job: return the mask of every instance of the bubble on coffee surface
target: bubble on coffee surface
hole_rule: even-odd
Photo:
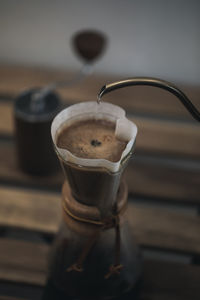
[[[88,119],[86,120],[80,120],[71,124],[66,124],[60,132],[57,138],[57,146],[61,148],[65,149],[69,151],[74,155],[81,158],[92,159],[106,159],[113,162],[119,161],[124,150],[128,142],[117,139],[115,135],[115,123],[104,119]]]
[[[95,147],[100,146],[102,143],[100,141],[96,140],[92,139],[94,140],[91,140],[91,145]]]

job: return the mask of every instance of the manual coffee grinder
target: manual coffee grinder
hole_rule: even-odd
[[[62,189],[62,208],[63,220],[52,249],[49,273],[49,281],[60,291],[65,295],[63,299],[105,299],[116,298],[123,295],[123,299],[128,292],[137,290],[140,284],[142,275],[142,259],[133,235],[133,229],[129,227],[128,219],[126,218],[127,204],[127,184],[121,179],[124,170],[133,152],[137,131],[136,125],[127,119],[124,110],[118,106],[104,102],[100,103],[101,97],[105,94],[113,90],[130,85],[149,85],[167,90],[175,95],[199,122],[200,118],[199,113],[184,93],[170,83],[161,80],[150,78],[133,78],[105,85],[100,91],[97,102],[86,102],[73,105],[65,109],[56,116],[52,124],[51,131],[54,146],[62,167],[66,179]],[[67,124],[91,119],[107,120],[114,123],[116,137],[127,142],[126,146],[119,160],[114,162],[104,159],[87,159],[75,156],[69,151],[57,146],[57,136]],[[133,292],[131,298],[136,299]]]
[[[59,95],[54,91],[58,88],[76,86],[90,75],[92,74],[95,65],[98,60],[103,54],[106,48],[107,40],[104,34],[95,30],[90,29],[77,32],[72,36],[71,45],[77,56],[81,59],[82,63],[81,69],[71,78],[66,78],[63,80],[53,82],[43,87],[37,87],[26,90],[19,94],[15,100],[13,112],[15,128],[15,134],[16,150],[19,166],[23,171],[32,175],[45,175],[56,172],[59,166],[57,159],[52,146],[50,131],[52,121],[56,114],[60,111],[63,105]]]

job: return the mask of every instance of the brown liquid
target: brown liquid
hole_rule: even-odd
[[[79,121],[68,126],[63,129],[58,136],[57,141],[57,146],[68,150],[76,156],[81,158],[100,159],[106,159],[110,161],[115,162],[119,161],[127,143],[116,138],[115,133],[115,123],[105,120],[101,120],[89,119],[87,120]]]

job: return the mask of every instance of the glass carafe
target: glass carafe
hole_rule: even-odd
[[[137,127],[126,118],[124,110],[115,105],[107,103],[86,102],[69,107],[56,116],[52,124],[52,136],[56,152],[60,160],[66,179],[62,192],[62,203],[63,221],[52,248],[49,279],[56,287],[68,296],[77,297],[81,299],[106,299],[117,297],[130,290],[137,287],[141,277],[142,269],[142,259],[126,216],[127,208],[127,185],[120,179],[123,172],[133,151],[137,131]],[[62,129],[68,123],[92,118],[109,120],[115,123],[115,136],[127,141],[126,147],[123,152],[119,161],[113,162],[103,159],[85,159],[77,157],[65,149],[59,148],[56,143],[58,134]]]

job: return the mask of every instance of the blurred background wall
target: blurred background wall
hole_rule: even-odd
[[[104,58],[96,65],[96,72],[122,75],[127,76],[154,76],[173,81],[196,85],[200,84],[200,0],[194,0],[92,0],[0,0],[0,63],[19,64],[25,64],[39,66],[78,69],[81,65],[80,61],[76,58],[70,46],[70,37],[77,31],[81,29],[92,28],[104,31],[109,39],[109,46]]]

